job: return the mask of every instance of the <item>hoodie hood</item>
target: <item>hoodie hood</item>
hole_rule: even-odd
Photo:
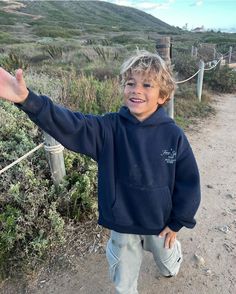
[[[129,121],[133,124],[135,124],[145,126],[149,126],[153,125],[156,126],[160,124],[167,123],[174,123],[173,119],[170,118],[167,114],[164,108],[165,107],[160,106],[154,113],[143,121],[139,121],[135,116],[131,114],[130,110],[126,106],[122,106],[119,111],[119,115]]]

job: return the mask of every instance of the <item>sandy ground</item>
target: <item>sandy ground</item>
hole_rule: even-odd
[[[187,135],[191,143],[197,159],[201,175],[202,189],[202,202],[197,215],[198,223],[194,230],[183,229],[179,232],[178,237],[182,244],[184,259],[179,275],[170,279],[161,277],[150,254],[145,252],[139,280],[139,294],[170,294],[174,293],[189,294],[236,294],[236,288],[236,169],[236,96],[232,95],[217,96],[214,101],[216,105],[217,115],[191,128]],[[113,287],[109,281],[107,273],[108,269],[104,253],[95,253],[82,258],[74,257],[76,261],[72,269],[62,267],[57,271],[44,271],[29,284],[21,284],[9,286],[9,282],[4,285],[0,291],[5,294],[27,293],[38,294],[85,294],[114,293]]]

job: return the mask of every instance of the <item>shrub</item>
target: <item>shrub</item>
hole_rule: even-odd
[[[59,98],[59,102],[75,110],[79,109],[81,112],[88,113],[101,114],[106,112],[115,111],[118,109],[121,104],[122,100],[120,93],[120,88],[118,79],[109,79],[101,81],[92,76],[86,76],[82,74],[78,76],[73,71],[68,75],[70,76],[62,74],[61,78],[63,87],[61,97]]]
[[[1,44],[7,44],[18,43],[18,40],[15,38],[10,34],[6,32],[0,32],[0,40]],[[1,24],[3,24],[2,22],[1,20]]]
[[[73,154],[66,151],[65,162],[68,176],[58,189],[52,183],[44,152],[41,148],[29,158],[21,162],[1,175],[0,200],[0,276],[3,278],[13,274],[23,269],[29,272],[55,248],[64,243],[65,239],[65,227],[68,219],[79,221],[91,218],[96,212],[96,164],[89,159],[78,154]],[[19,111],[12,105],[6,102],[0,101],[0,111],[1,123],[0,134],[1,138],[0,147],[1,156],[0,165],[0,169],[2,168],[31,149],[42,140],[35,125],[25,117],[24,113]]]
[[[10,52],[8,56],[2,57],[0,60],[0,65],[6,70],[13,73],[16,69],[21,68],[24,70],[28,68],[29,65],[27,61],[22,57],[16,54],[17,53]]]
[[[54,45],[47,45],[45,49],[46,53],[53,59],[62,58],[63,51],[61,47],[58,47]]]
[[[186,128],[195,120],[198,118],[205,118],[210,115],[215,113],[214,109],[210,103],[210,98],[209,94],[205,91],[203,91],[201,104],[196,96],[196,86],[188,83],[183,83],[185,84],[180,84],[175,94],[175,120],[181,127]]]
[[[70,38],[74,35],[70,32],[71,31],[64,28],[48,26],[44,26],[40,25],[42,26],[34,26],[34,32],[37,36],[42,37],[59,38],[57,37],[64,38]]]
[[[219,66],[215,69],[205,73],[204,78],[204,80],[206,83],[212,90],[224,93],[231,93],[236,91],[236,72],[231,69],[227,66],[219,67]]]
[[[198,61],[194,58],[189,55],[190,54],[180,53],[176,53],[176,54],[173,59],[172,63],[174,64],[174,71],[178,73],[179,77],[179,79],[184,79],[188,78],[194,74],[198,69]]]

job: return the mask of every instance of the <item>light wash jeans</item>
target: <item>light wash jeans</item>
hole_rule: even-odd
[[[182,259],[181,246],[180,242],[176,240],[172,249],[165,249],[164,244],[165,238],[154,235],[145,235],[125,234],[111,231],[111,236],[107,244],[106,255],[109,265],[109,269],[110,277],[115,286],[115,294],[138,294],[137,287],[138,278],[142,259],[142,252],[143,250],[152,252],[155,261],[160,271],[163,276],[174,276],[178,273]]]

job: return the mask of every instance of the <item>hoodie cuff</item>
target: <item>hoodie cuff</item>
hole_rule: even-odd
[[[166,225],[172,230],[172,231],[177,232],[184,226],[178,222],[175,220],[176,221],[172,221]]]
[[[44,101],[43,96],[39,96],[29,89],[28,88],[29,93],[26,99],[23,104],[17,103],[15,103],[16,107],[22,110],[35,115],[40,112],[41,109],[44,103]]]

